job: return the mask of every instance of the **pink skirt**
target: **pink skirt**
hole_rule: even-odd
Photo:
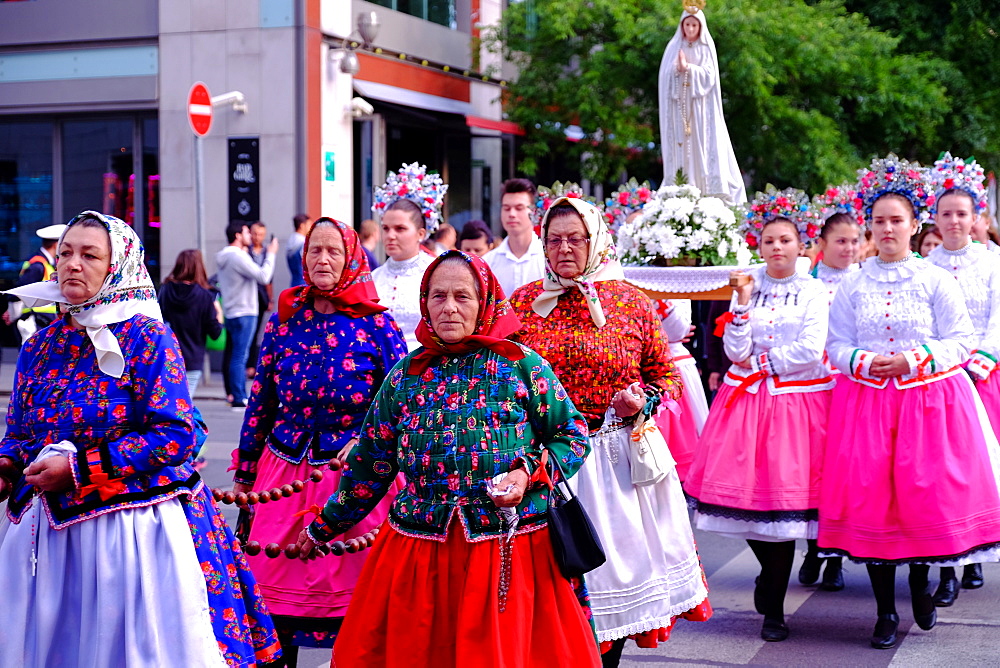
[[[843,379],[834,391],[819,510],[819,549],[842,554],[860,562],[945,562],[993,549],[1000,541],[1000,496],[970,382],[963,374],[936,381],[928,385],[902,390],[891,384],[883,390]]]
[[[339,617],[345,614],[363,566],[370,552],[361,551],[336,557],[306,561],[281,557],[272,559],[261,554],[247,557],[271,613],[275,615],[322,618]],[[320,483],[307,482],[304,491],[278,501],[256,505],[250,538],[264,545],[274,542],[283,547],[296,541],[301,530],[310,524],[316,515],[309,513],[295,518],[297,512],[316,506],[322,508],[338,486],[341,474],[327,469]],[[266,448],[259,461],[257,481],[254,486],[255,491],[270,489],[297,479],[305,480],[314,467],[306,462],[295,465],[276,456]],[[337,540],[358,536],[382,524],[401,484],[399,478],[375,509],[360,523]]]
[[[728,409],[725,405],[737,388],[722,384],[713,403],[684,486],[685,493],[697,500],[699,512],[712,514],[712,507],[750,511],[778,511],[797,513],[817,508],[823,450],[826,438],[826,421],[831,391],[772,395],[762,382],[756,394],[742,393]]]
[[[1000,434],[1000,373],[993,373],[988,376],[986,380],[976,383],[976,388],[983,403],[995,434]]]
[[[693,460],[696,446],[705,422],[706,402],[696,366],[679,366],[685,386],[681,399],[678,401],[677,414],[664,407],[655,415],[655,421],[662,434],[675,461],[679,480],[683,483]],[[700,393],[700,404],[694,393]],[[698,383],[696,387],[691,387],[692,382]]]

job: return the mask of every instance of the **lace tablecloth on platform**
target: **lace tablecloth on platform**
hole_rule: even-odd
[[[746,270],[750,267],[726,266],[698,267],[646,267],[624,266],[624,272],[626,280],[639,288],[658,292],[685,293],[707,292],[728,286],[730,273],[735,270]]]

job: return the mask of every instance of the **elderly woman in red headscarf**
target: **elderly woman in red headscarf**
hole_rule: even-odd
[[[422,346],[399,363],[379,390],[335,495],[298,540],[303,556],[365,520],[402,470],[407,485],[399,492],[358,583],[359,594],[352,601],[334,652],[335,666],[346,668],[470,666],[520,668],[531,666],[595,667],[601,663],[585,609],[556,565],[547,525],[547,459],[557,460],[565,476],[574,474],[589,451],[585,423],[546,361],[530,349],[503,339],[521,326],[491,271],[480,258],[449,250],[427,268],[421,284],[421,320],[415,333]]]
[[[318,219],[307,237],[303,251],[304,284],[281,293],[278,310],[266,324],[255,378],[238,448],[234,452],[235,492],[265,491],[309,476],[313,468],[323,467],[340,453],[346,453],[354,443],[373,398],[392,367],[408,352],[401,331],[379,302],[360,241],[354,230],[329,218]],[[295,562],[271,560],[260,554],[249,560],[274,618],[287,659],[297,646],[332,647],[336,625],[345,613],[367,553],[359,553],[319,562]],[[250,540],[283,545],[293,543],[312,517],[295,514],[313,506],[320,507],[336,488],[341,474],[329,470],[320,482],[307,484],[302,492],[267,504],[254,505]],[[383,522],[395,487],[388,485],[389,498],[346,537],[366,532]]]

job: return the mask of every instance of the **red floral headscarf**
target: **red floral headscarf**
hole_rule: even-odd
[[[412,357],[408,375],[420,375],[439,358],[448,355],[462,355],[481,348],[487,348],[510,360],[521,360],[525,355],[518,345],[504,338],[521,328],[521,322],[514,312],[499,283],[487,264],[481,258],[455,250],[451,250],[437,257],[426,269],[422,279],[420,293],[420,306],[422,318],[416,329],[416,338],[425,348]],[[465,261],[472,269],[478,289],[479,309],[473,334],[456,343],[445,343],[434,332],[427,305],[430,278],[439,265],[447,259],[457,257]]]
[[[322,217],[316,220],[304,243],[303,251],[303,277],[306,284],[284,290],[279,297],[278,314],[280,322],[285,322],[306,304],[310,298],[318,296],[329,300],[337,311],[355,318],[384,311],[388,308],[378,304],[379,298],[371,276],[367,259],[356,232],[345,224],[327,217]],[[331,290],[325,291],[321,290],[314,285],[309,275],[305,260],[307,256],[312,234],[323,222],[331,223],[340,233],[345,246],[345,264],[336,285]]]

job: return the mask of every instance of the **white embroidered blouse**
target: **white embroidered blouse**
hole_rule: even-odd
[[[997,368],[997,360],[1000,355],[1000,257],[982,244],[969,242],[965,247],[952,252],[940,244],[926,258],[933,264],[949,272],[956,280],[967,306],[975,333],[974,348],[968,370],[979,378],[984,379]]]
[[[754,279],[754,288],[748,305],[738,306],[735,293],[730,304],[731,321],[726,324],[723,339],[725,352],[732,362],[748,361],[752,367],[748,369],[732,364],[724,379],[726,384],[743,388],[755,394],[761,382],[766,382],[770,394],[814,392],[833,388],[834,382],[823,362],[824,348],[826,342],[829,312],[826,292],[820,282],[810,276],[797,272],[786,279],[774,279],[767,275],[764,266],[749,271]]]
[[[828,295],[828,303],[832,305],[833,300],[842,280],[849,274],[860,270],[860,264],[853,263],[844,269],[831,267],[820,261],[815,267],[813,275],[821,282]]]
[[[874,256],[863,263],[861,271],[853,273],[843,280],[831,308],[829,337],[827,345],[830,360],[837,369],[857,382],[880,388],[887,387],[889,379],[870,376],[870,366],[877,355],[903,354],[909,363],[909,373],[892,379],[897,388],[903,389],[921,385],[959,373],[974,344],[975,334],[958,283],[946,271],[912,254],[902,261],[886,263]]]
[[[422,251],[408,260],[398,261],[388,258],[386,262],[373,271],[372,275],[380,300],[380,305],[386,306],[403,333],[409,352],[421,346],[415,338],[415,331],[420,319],[420,286],[424,271],[431,263],[434,258]]]

